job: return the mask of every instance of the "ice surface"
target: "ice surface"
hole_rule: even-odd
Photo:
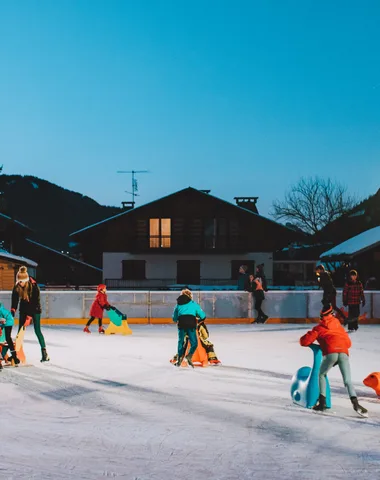
[[[44,327],[51,364],[39,364],[40,352],[32,329],[26,332],[25,349],[28,361],[35,366],[7,369],[0,374],[1,414],[0,479],[96,479],[119,478],[135,480],[216,480],[249,479],[281,480],[380,479],[380,403],[373,392],[361,383],[371,371],[380,371],[380,327],[363,325],[352,338],[354,344],[351,353],[353,379],[362,404],[369,409],[370,419],[360,419],[352,409],[336,368],[330,375],[334,416],[324,416],[292,405],[289,392],[291,377],[298,368],[311,363],[312,351],[299,346],[298,339],[308,326],[282,325],[210,326],[210,334],[223,366],[203,369],[177,369],[168,362],[176,347],[176,326],[134,326],[131,337],[87,335],[78,327]]]

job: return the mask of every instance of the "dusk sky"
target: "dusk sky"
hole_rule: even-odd
[[[0,163],[4,163],[4,173],[34,175],[90,196],[102,204],[117,205],[131,197],[123,192],[130,189],[130,176],[117,175],[116,170],[150,170],[150,174],[139,176],[139,205],[188,186],[212,190],[213,194],[230,201],[236,196],[259,196],[259,212],[267,215],[273,199],[282,197],[287,188],[301,176],[320,175],[335,178],[348,185],[352,192],[364,197],[376,192],[380,184],[380,2],[376,0],[353,1],[309,0],[233,0],[1,0],[0,8]]]

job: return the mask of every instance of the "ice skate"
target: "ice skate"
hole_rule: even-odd
[[[9,358],[10,361],[12,366],[18,366],[20,364],[20,360],[18,359],[15,351],[11,351],[10,354],[11,356]]]
[[[358,401],[357,397],[351,397],[351,401],[354,409],[358,414],[360,416],[366,418],[368,418],[368,410],[361,406],[358,402]]]
[[[327,410],[326,401],[326,397],[322,395],[320,395],[317,404],[313,407],[313,411],[319,412],[323,412]]]
[[[90,334],[91,332],[88,326],[85,326],[84,330],[83,328],[83,332]]]
[[[188,365],[192,367],[193,369],[194,367],[194,365],[192,361],[192,354],[191,356],[190,354],[186,356],[186,359],[188,363]]]
[[[50,357],[48,355],[46,348],[42,348],[41,351],[42,355],[41,362],[46,362],[50,361]]]
[[[103,327],[99,327],[98,331],[100,335],[101,334],[104,334],[105,333],[105,329],[104,331]]]

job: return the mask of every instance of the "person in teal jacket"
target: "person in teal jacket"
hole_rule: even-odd
[[[193,300],[192,292],[185,288],[177,299],[177,304],[173,313],[173,320],[178,326],[178,359],[175,365],[179,367],[182,363],[185,354],[184,345],[184,340],[186,335],[188,336],[190,343],[190,347],[189,354],[185,357],[189,365],[193,366],[192,357],[196,350],[198,342],[196,333],[198,318],[201,320],[205,320],[206,316],[199,304],[194,301]]]
[[[12,329],[14,324],[14,320],[13,316],[10,311],[8,311],[0,302],[0,329],[3,331],[4,335],[3,335],[7,345],[3,350],[0,355],[0,369],[2,369],[2,360],[3,356],[2,355],[4,351],[4,355],[9,348],[10,354],[13,361],[16,366],[20,361],[17,357],[14,344],[12,338]]]

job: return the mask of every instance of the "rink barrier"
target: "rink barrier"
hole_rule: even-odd
[[[172,324],[171,317],[179,292],[166,291],[108,291],[109,302],[127,315],[129,324]],[[266,299],[263,304],[263,310],[270,318],[269,323],[313,323],[318,321],[321,305],[322,291],[271,291],[266,294]],[[252,322],[255,313],[252,295],[246,292],[234,291],[203,291],[193,292],[194,298],[205,311],[208,323],[229,324],[247,324]],[[90,308],[94,298],[94,291],[41,291],[42,324],[78,324],[83,325],[87,321]],[[367,291],[366,296],[366,306],[361,309],[361,313],[366,315],[366,320],[360,323],[380,324],[380,291]],[[11,291],[0,291],[0,301],[6,308],[10,309]],[[341,306],[341,295],[339,291],[337,304]],[[107,312],[105,312],[104,324],[108,324]]]

